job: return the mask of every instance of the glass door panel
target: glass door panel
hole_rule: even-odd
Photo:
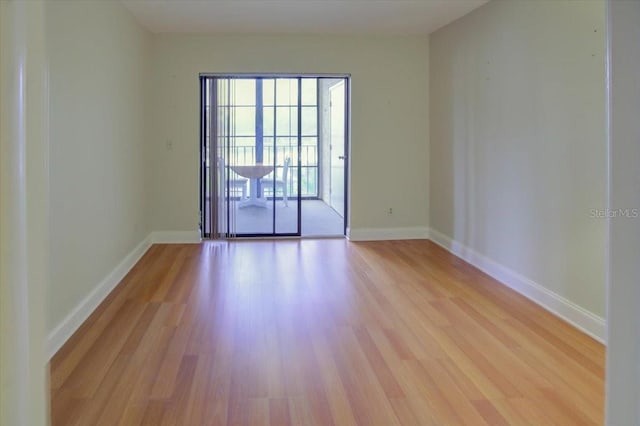
[[[203,194],[201,199],[202,229],[205,237],[214,238],[218,237],[300,235],[300,227],[297,179],[292,174],[298,167],[300,105],[299,96],[299,79],[230,77],[203,77],[202,82],[202,182]]]

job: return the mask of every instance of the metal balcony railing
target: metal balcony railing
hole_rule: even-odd
[[[298,151],[297,146],[278,146],[264,145],[262,164],[274,164],[275,157],[275,178],[281,179],[283,171],[283,166],[286,158],[291,158],[287,179],[289,197],[298,197]],[[319,189],[318,152],[316,145],[302,145],[300,150],[301,188],[301,198],[317,198]],[[256,151],[254,146],[237,146],[230,148],[230,152],[224,153],[227,158],[226,165],[251,165],[256,164]],[[273,186],[269,185],[269,181],[274,178],[274,174],[272,173],[262,178],[262,189],[264,196],[273,197]],[[237,178],[232,172],[231,178]],[[207,174],[210,168],[207,164]]]

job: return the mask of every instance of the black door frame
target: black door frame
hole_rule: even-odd
[[[266,73],[200,73],[199,77],[200,83],[200,202],[200,226],[202,238],[208,239],[220,236],[224,238],[247,237],[301,237],[302,226],[301,179],[302,170],[301,163],[301,136],[302,115],[301,100],[302,92],[301,88],[302,80],[306,78],[325,79],[343,79],[345,83],[345,125],[344,150],[345,154],[344,195],[343,235],[346,236],[349,223],[349,208],[350,146],[351,74],[316,74]],[[206,144],[206,134],[208,122],[206,115],[206,80],[215,81],[215,79],[297,79],[298,85],[298,101],[297,116],[298,159],[297,170],[298,174],[297,233],[277,233],[275,226],[275,208],[273,212],[272,233],[247,233],[231,235],[228,220],[226,231],[214,236],[211,220],[213,213],[211,194],[206,193],[207,180],[211,180],[207,173]],[[212,214],[207,217],[206,212],[207,201]],[[210,161],[209,174],[214,165]],[[213,184],[210,189],[213,191]],[[276,158],[274,154],[274,163]]]

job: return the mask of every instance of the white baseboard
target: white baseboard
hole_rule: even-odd
[[[429,229],[429,239],[441,246],[453,254],[461,258],[510,288],[518,292],[602,343],[606,343],[606,327],[605,320],[535,282],[504,266],[466,246],[435,230]]]
[[[153,244],[199,243],[201,239],[198,231],[154,231],[135,247],[94,289],[90,294],[83,299],[47,337],[47,348],[49,359],[53,356],[98,306],[110,293]]]
[[[153,244],[185,244],[200,243],[201,241],[200,232],[196,230],[194,231],[153,231],[150,236],[151,242]]]
[[[398,239],[429,239],[459,257],[568,322],[600,342],[605,342],[605,320],[525,277],[435,230],[424,227],[410,227],[406,228],[360,228],[347,230],[347,237],[353,241],[393,240]],[[76,306],[73,310],[47,337],[47,348],[49,359],[53,356],[116,286],[139,260],[152,244],[165,243],[199,243],[201,239],[198,231],[154,231],[142,241],[97,285],[95,289]]]
[[[47,353],[50,359],[82,324],[119,283],[146,252],[152,244],[150,236],[147,236],[100,282],[90,294],[83,299],[61,323],[57,325],[54,329],[47,337]]]
[[[354,241],[367,241],[390,240],[424,239],[429,238],[429,229],[426,227],[405,227],[401,228],[347,228],[347,239]]]

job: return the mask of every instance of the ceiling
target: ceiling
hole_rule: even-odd
[[[121,0],[143,26],[155,33],[237,33],[358,34],[428,34],[464,15],[489,0]]]

